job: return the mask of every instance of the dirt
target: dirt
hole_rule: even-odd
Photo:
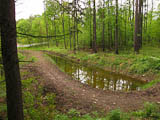
[[[145,102],[154,102],[159,103],[160,101],[160,83],[155,86],[151,88],[144,91],[121,92],[119,91],[116,92],[105,90],[96,89],[72,79],[72,78],[64,73],[58,69],[56,65],[52,64],[45,56],[44,58],[44,53],[41,51],[37,51],[25,50],[27,51],[22,51],[25,55],[29,57],[33,56],[37,58],[37,61],[33,63],[27,64],[26,68],[31,70],[35,76],[39,76],[41,81],[43,84],[45,92],[52,92],[56,94],[56,109],[60,111],[65,113],[71,109],[75,109],[81,113],[82,114],[90,113],[94,111],[103,112],[108,112],[112,110],[120,108],[123,111],[127,112],[131,111],[135,111],[139,109],[142,109]]]

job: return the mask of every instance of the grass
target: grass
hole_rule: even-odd
[[[34,77],[30,77],[22,82],[23,87],[23,91],[24,107],[24,112],[25,120],[31,120],[31,119],[35,120],[39,120],[43,119],[47,120],[48,118],[53,119],[53,117],[55,113],[55,107],[54,102],[55,94],[51,93],[44,94],[43,88]]]
[[[160,118],[160,106],[157,105],[153,103],[145,103],[144,108],[145,109],[134,112],[128,113],[123,112],[119,109],[113,110],[108,113],[105,117],[99,117],[98,113],[93,113],[92,115],[88,114],[81,116],[80,117],[80,113],[73,109],[71,110],[66,114],[56,114],[54,118],[54,120],[133,120],[131,119],[136,120],[159,120]]]
[[[160,106],[154,103],[148,103],[148,102],[144,104],[144,108],[145,109],[134,112],[133,112],[130,114],[136,118],[139,118],[143,120],[160,120]]]
[[[142,89],[145,89],[143,90],[150,88],[155,85],[159,83],[160,83],[160,79],[154,79],[156,80],[152,80],[152,81],[148,83],[143,86],[142,85]]]

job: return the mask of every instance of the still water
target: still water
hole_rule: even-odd
[[[117,74],[94,67],[90,67],[78,64],[78,63],[71,62],[70,60],[62,58],[62,57],[57,56],[47,55],[52,58],[52,59],[60,69],[69,75],[73,78],[79,81],[84,84],[87,84],[95,88],[103,89],[104,90],[121,91],[125,91],[140,90],[140,87],[145,84],[144,82],[140,82],[139,80],[128,77],[123,75]]]

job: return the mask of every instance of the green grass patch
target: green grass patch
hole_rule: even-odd
[[[142,89],[147,89],[159,83],[160,83],[160,79],[156,80],[152,80],[152,81],[148,83],[143,86],[142,85]]]
[[[133,116],[137,118],[140,118],[142,120],[160,120],[160,106],[154,103],[147,103],[149,102],[145,103],[144,108],[145,109],[135,112],[133,112],[132,115]]]
[[[23,94],[24,104],[24,111],[25,119],[28,120],[32,119],[37,120],[45,119],[45,120],[49,119],[53,119],[55,112],[55,107],[54,102],[55,94],[51,93],[44,94],[43,91],[44,93],[43,89],[44,89],[34,77],[30,77],[25,80],[22,81]]]

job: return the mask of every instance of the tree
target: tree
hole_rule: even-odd
[[[62,6],[62,25],[64,37],[64,42],[65,50],[67,48],[66,43],[65,33],[65,29],[64,16],[64,8]],[[61,4],[64,5],[64,1],[62,0],[61,0]]]
[[[118,0],[116,0],[116,21],[115,25],[116,23],[115,27],[116,25],[115,38],[115,53],[118,54],[119,53],[118,50]]]
[[[105,0],[103,0],[103,5],[102,18],[103,22],[102,23],[102,41],[103,47],[103,51],[105,51],[105,18],[104,20],[105,16]]]
[[[97,40],[96,31],[96,5],[95,0],[93,0],[93,50],[96,54],[97,51],[96,46],[96,38]]]
[[[15,11],[15,1],[13,0],[1,0],[0,3],[0,19],[1,37],[1,41],[2,55],[3,63],[5,74],[6,85],[7,93],[7,108],[8,120],[23,120],[23,108],[22,99],[21,82],[19,66],[19,62],[17,52],[16,34],[16,30]]]
[[[73,14],[74,24],[74,42],[73,40],[74,44],[74,54],[76,51],[76,33],[75,35],[76,31],[76,0],[73,0],[73,6],[74,10]]]
[[[137,53],[139,53],[139,37],[137,36],[141,35],[139,33],[139,0],[136,0],[136,5],[135,18],[135,28],[134,41],[134,51]]]

